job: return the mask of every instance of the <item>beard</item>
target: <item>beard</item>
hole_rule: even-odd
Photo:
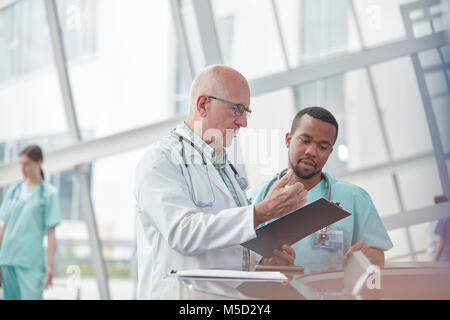
[[[294,173],[298,178],[302,179],[307,180],[313,177],[322,171],[322,168],[320,168],[312,173],[305,175],[301,174],[300,170],[298,169],[297,165],[294,165],[289,158],[289,162],[290,166],[294,172]],[[305,159],[299,159],[297,162],[297,164],[301,162],[301,161]],[[315,165],[315,162],[314,163]]]

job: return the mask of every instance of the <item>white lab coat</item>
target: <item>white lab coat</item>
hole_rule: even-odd
[[[182,270],[204,268],[241,268],[243,257],[242,248],[239,244],[256,237],[253,216],[253,206],[249,204],[244,193],[239,186],[229,165],[226,166],[226,171],[235,188],[242,203],[248,204],[243,207],[237,207],[233,198],[215,167],[207,160],[208,170],[215,199],[213,207],[197,208],[191,199],[187,181],[184,177],[181,170],[188,176],[181,155],[181,145],[176,137],[169,135],[150,146],[137,166],[135,191],[136,207],[136,224],[138,275],[138,299],[175,299],[179,297],[180,284],[172,279],[164,279],[171,269]],[[194,165],[189,165],[193,186],[199,200],[213,201],[205,168],[201,161],[201,154],[185,142],[186,159],[194,161]],[[249,258],[252,268],[261,257],[252,251]],[[175,131],[189,139],[191,138],[178,125]]]

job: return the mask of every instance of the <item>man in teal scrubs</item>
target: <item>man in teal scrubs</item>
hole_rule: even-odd
[[[384,251],[389,250],[393,245],[384,227],[376,209],[368,193],[363,189],[353,184],[335,179],[328,173],[321,171],[331,153],[338,134],[338,123],[332,114],[324,108],[316,107],[311,107],[299,111],[293,121],[291,131],[285,135],[285,143],[288,150],[288,169],[293,169],[297,181],[302,183],[308,191],[307,201],[306,205],[321,198],[327,198],[328,180],[330,185],[331,197],[330,201],[339,202],[342,208],[351,213],[351,215],[303,239],[292,245],[296,254],[295,264],[305,268],[305,273],[320,272],[342,269],[346,258],[350,257],[351,252],[361,250],[373,264],[384,266]],[[278,173],[274,178],[251,189],[247,192],[247,196],[254,204],[263,200],[270,192],[272,185],[280,178]]]
[[[22,152],[19,160],[24,176],[24,181],[10,187],[0,207],[0,220],[4,222],[0,232],[0,257],[1,279],[5,300],[36,299],[42,299],[44,287],[51,284],[55,245],[55,227],[61,223],[58,195],[55,188],[43,180],[44,176],[41,168],[42,152],[33,145],[23,151],[31,150],[29,154]],[[43,240],[46,233],[48,237],[48,256],[47,267],[45,261],[45,253],[43,245]],[[39,161],[33,158],[38,151]]]

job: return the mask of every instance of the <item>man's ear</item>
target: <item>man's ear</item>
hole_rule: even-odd
[[[285,142],[286,148],[289,148],[292,137],[292,136],[290,132],[288,132],[287,134],[286,132],[285,138]]]
[[[201,117],[205,118],[207,115],[206,103],[207,103],[209,98],[208,97],[204,95],[199,95],[196,102],[196,108],[198,113]]]

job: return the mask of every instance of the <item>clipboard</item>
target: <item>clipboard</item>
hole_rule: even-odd
[[[267,258],[273,256],[273,250],[278,249],[284,244],[291,245],[296,242],[315,232],[336,222],[351,215],[350,213],[342,209],[339,205],[325,199],[321,198],[268,224],[256,230],[257,237],[241,244],[243,246]]]

